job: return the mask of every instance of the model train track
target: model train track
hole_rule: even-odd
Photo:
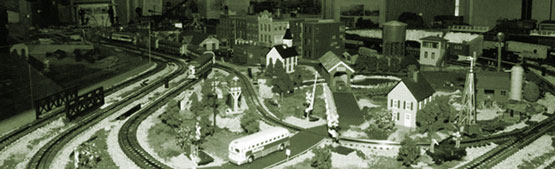
[[[137,131],[140,124],[148,117],[153,113],[156,112],[156,108],[161,107],[179,94],[181,90],[189,88],[200,81],[200,78],[195,80],[189,80],[185,82],[178,87],[171,90],[171,92],[167,92],[162,98],[154,103],[149,105],[140,111],[131,116],[122,126],[119,131],[118,136],[118,141],[122,150],[138,167],[143,168],[172,168],[157,160],[144,149],[142,147],[139,143],[137,136]]]
[[[7,147],[21,138],[26,135],[30,133],[63,116],[63,108],[66,106],[62,106],[53,110],[53,111],[47,114],[41,118],[8,133],[4,135],[0,138],[0,151]],[[136,76],[131,79],[124,81],[106,89],[106,95],[109,95],[129,85],[137,82],[162,70],[167,66],[163,60],[155,59],[156,67],[153,69],[147,71]]]
[[[128,156],[132,156],[132,160],[140,166],[150,168],[168,168],[168,166],[156,160],[143,149],[141,147],[136,140],[136,129],[139,123],[132,127],[130,123],[128,127],[133,130],[122,130],[123,132],[127,132],[127,134],[120,134],[120,143],[123,149],[127,149],[129,150],[124,150]],[[281,126],[293,131],[301,131],[303,128],[284,122],[267,111],[263,107],[261,101],[254,97],[254,89],[247,77],[231,67],[220,64],[216,64],[214,67],[236,74],[247,89],[247,95],[252,96],[247,98],[247,102],[250,102],[251,105],[255,105],[262,120],[270,124]],[[480,146],[495,142],[513,140],[520,132],[516,131],[514,132],[504,133],[481,138],[461,140],[461,146],[466,147]],[[353,142],[367,144],[374,144],[398,146],[401,143],[379,140],[353,139],[351,138],[341,138],[341,141]],[[430,144],[426,142],[422,142],[417,145],[424,146],[429,146]],[[147,115],[141,116],[143,117],[136,116],[136,119],[143,120],[147,117]],[[321,132],[316,134],[322,134]]]
[[[163,85],[165,81],[162,79],[158,79],[150,85],[148,85],[131,94],[118,104],[114,104],[110,106],[103,110],[94,111],[75,121],[76,125],[72,126],[67,130],[58,135],[49,142],[44,146],[34,155],[29,164],[27,168],[39,168],[44,169],[49,168],[54,159],[59,151],[69,142],[75,137],[100,121],[126,106],[134,101],[133,97],[134,98],[142,97],[147,95],[149,91],[153,90]],[[178,69],[167,77],[172,78],[182,75],[185,70],[185,66],[181,64],[178,64]],[[182,63],[174,58],[165,58],[177,63]]]
[[[552,116],[548,119],[543,121],[539,124],[522,132],[519,137],[515,137],[515,138],[499,146],[468,163],[458,168],[464,169],[475,168],[491,168],[495,166],[518,151],[537,139],[543,135],[552,128],[555,128],[555,116]]]

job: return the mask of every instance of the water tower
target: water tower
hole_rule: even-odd
[[[383,55],[387,57],[393,56],[400,57],[404,57],[405,55],[405,48],[406,32],[407,24],[397,21],[393,20],[395,21],[390,21],[383,24],[382,39],[383,37]]]

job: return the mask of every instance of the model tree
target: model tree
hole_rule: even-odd
[[[374,139],[387,139],[389,136],[393,131],[395,126],[395,122],[392,119],[392,113],[384,108],[374,108],[364,107],[362,111],[366,113],[364,117],[365,117],[366,120],[370,122],[370,126],[364,131],[368,136],[369,138]]]
[[[526,100],[530,102],[534,102],[538,100],[540,96],[540,91],[538,86],[534,83],[528,82],[530,83],[526,83],[525,87],[524,85],[523,98]]]
[[[272,81],[272,92],[281,94],[280,95],[280,100],[283,100],[283,95],[288,92],[293,90],[293,83],[288,75],[280,64],[279,60],[277,62],[274,70],[276,74],[276,75]]]
[[[269,65],[266,65],[266,68],[264,74],[266,77],[271,78],[275,75],[275,71],[274,70],[275,64],[270,63]]]
[[[416,145],[415,141],[410,138],[411,137],[407,137],[401,142],[401,146],[398,153],[397,160],[401,161],[405,166],[409,166],[413,164],[416,164],[417,160],[420,156],[420,150],[418,146]]]
[[[166,111],[159,116],[160,120],[165,124],[172,128],[178,128],[181,126],[179,125],[183,123],[183,120],[179,113],[179,109],[174,105],[178,105],[176,101],[172,99],[168,104],[166,108]]]
[[[259,124],[257,116],[255,115],[253,111],[249,109],[243,115],[240,120],[240,124],[244,131],[248,134],[250,134],[255,133],[259,131]]]
[[[449,102],[449,96],[437,96],[430,102],[425,105],[422,109],[418,110],[416,117],[416,124],[421,132],[434,132],[442,128],[449,128],[453,126],[449,124],[454,121],[457,114],[457,111],[453,108]]]
[[[298,88],[302,86],[302,82],[303,80],[302,75],[300,71],[301,70],[297,68],[297,70],[295,70],[295,71],[292,75],[292,82],[295,88]]]
[[[325,146],[327,147],[319,147],[313,150],[314,155],[315,154],[314,158],[311,159],[311,166],[315,168],[322,169],[327,169],[332,168],[331,157],[331,152],[329,146]]]

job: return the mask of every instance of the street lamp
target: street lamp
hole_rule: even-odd
[[[502,48],[504,45],[503,41],[504,39],[504,33],[500,32],[497,35],[498,43],[497,41],[496,45],[498,48],[498,52],[497,67],[497,71],[500,72],[501,70],[501,65],[502,57],[501,59],[502,52]]]

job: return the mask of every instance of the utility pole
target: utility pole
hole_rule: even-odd
[[[151,37],[151,23],[149,20],[148,25],[148,34],[149,44],[148,42],[149,46],[149,63],[151,63],[151,50],[152,46],[151,42],[152,44]]]

